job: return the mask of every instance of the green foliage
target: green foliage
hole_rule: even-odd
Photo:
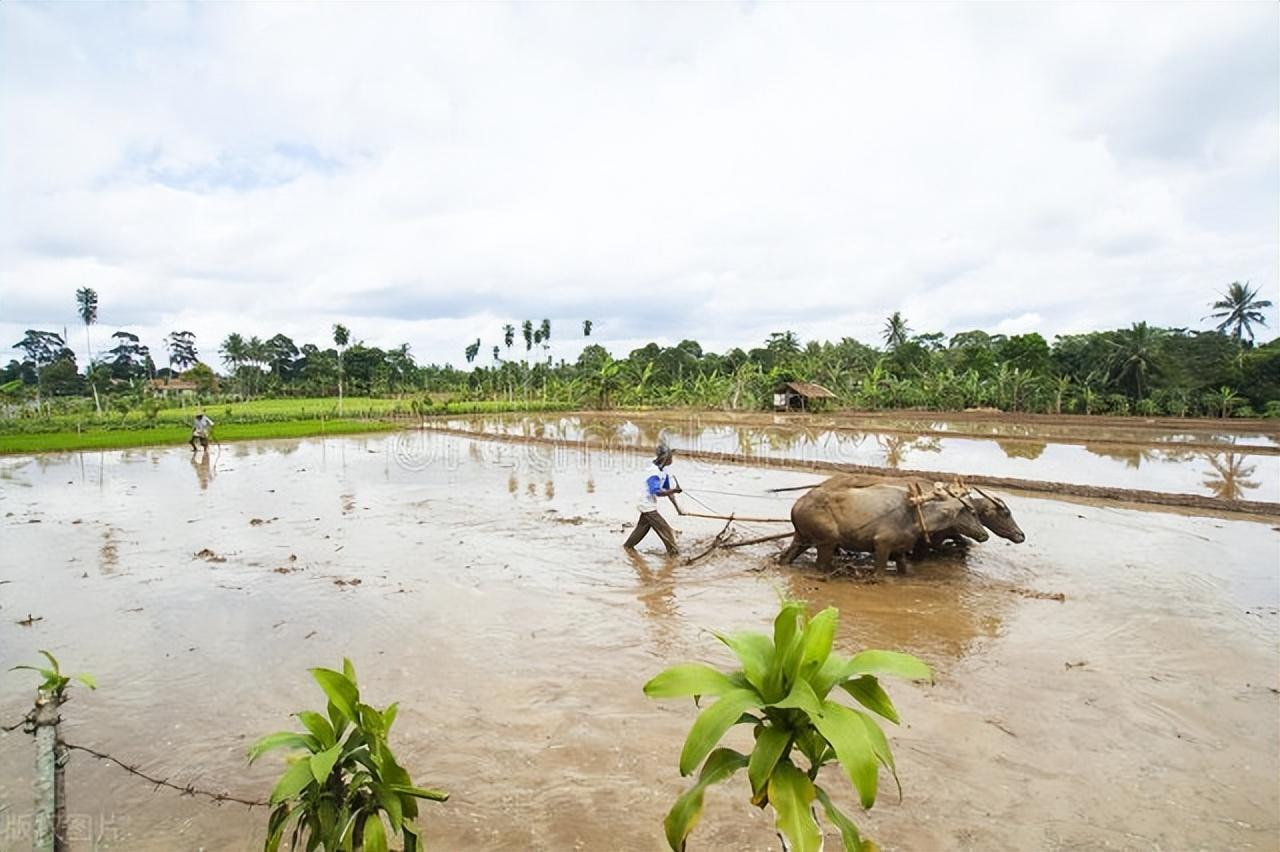
[[[59,662],[51,653],[40,649],[39,653],[49,661],[49,668],[29,665],[21,665],[13,666],[10,670],[28,670],[37,672],[43,677],[43,681],[38,688],[40,692],[50,696],[58,704],[65,702],[65,693],[72,680],[78,681],[92,690],[97,688],[96,679],[86,673],[64,675],[61,671]]]
[[[250,764],[267,751],[282,747],[297,750],[272,792],[265,852],[277,851],[291,823],[289,848],[305,850],[387,852],[388,839],[400,834],[405,852],[424,849],[422,829],[418,822],[418,798],[441,802],[448,800],[447,792],[414,786],[408,772],[398,764],[386,740],[399,709],[395,703],[380,711],[361,701],[353,664],[344,658],[342,672],[319,668],[309,670],[327,697],[327,714],[307,710],[295,714],[307,732],[277,732],[261,738],[249,751]]]
[[[742,668],[726,673],[700,663],[679,664],[653,677],[643,689],[651,698],[714,697],[718,700],[702,709],[688,734],[678,763],[682,776],[698,772],[696,783],[678,798],[664,821],[667,842],[675,852],[685,849],[688,837],[701,817],[705,789],[746,768],[753,805],[773,808],[777,828],[794,852],[807,852],[821,848],[822,832],[814,817],[814,801],[820,803],[829,823],[839,831],[845,850],[871,850],[875,844],[862,839],[855,823],[835,806],[826,790],[817,784],[819,770],[828,763],[836,763],[856,791],[864,809],[875,804],[880,767],[897,776],[888,742],[875,715],[897,724],[899,715],[877,679],[881,674],[926,681],[933,677],[928,666],[913,656],[894,652],[868,650],[847,658],[832,652],[839,611],[829,607],[810,619],[802,602],[784,601],[775,619],[772,638],[759,633],[715,634],[737,656]],[[752,725],[755,743],[749,755],[717,745],[738,724]],[[839,688],[863,709],[837,702],[829,696]]]

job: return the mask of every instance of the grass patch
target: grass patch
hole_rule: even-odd
[[[159,426],[155,428],[115,429],[65,430],[22,434],[0,435],[0,454],[30,453],[96,449],[112,449],[149,446],[186,446],[191,430],[185,426]],[[221,442],[245,440],[362,433],[401,429],[400,424],[386,421],[345,419],[333,420],[308,419],[304,420],[276,420],[253,423],[231,423],[216,426],[214,436]]]

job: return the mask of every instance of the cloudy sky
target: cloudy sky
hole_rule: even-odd
[[[572,358],[581,345],[581,319],[594,319],[597,339],[620,355],[645,342],[696,338],[712,349],[759,344],[772,330],[793,329],[803,338],[876,340],[885,315],[901,309],[915,330],[1061,333],[1124,326],[1138,320],[1198,327],[1217,288],[1248,279],[1280,303],[1280,7],[1274,3],[1013,5],[731,4],[6,4],[0,11],[0,343],[19,339],[26,328],[68,329],[75,349],[84,351],[73,290],[90,285],[101,294],[99,340],[125,327],[159,350],[163,333],[193,329],[207,361],[228,331],[320,342],[336,321],[373,346],[409,342],[418,360],[461,363],[463,346],[480,336],[487,354],[505,322],[551,317],[556,355]]]

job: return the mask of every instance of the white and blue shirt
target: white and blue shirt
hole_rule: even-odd
[[[643,495],[636,507],[642,512],[648,512],[657,511],[657,495],[660,490],[669,490],[678,483],[669,473],[670,468],[661,469],[655,464],[651,464],[648,468]]]

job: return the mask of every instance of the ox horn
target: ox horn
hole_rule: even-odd
[[[1007,505],[1002,500],[987,493],[977,486],[974,486],[974,490],[979,494],[990,501],[996,506],[1007,510]]]

